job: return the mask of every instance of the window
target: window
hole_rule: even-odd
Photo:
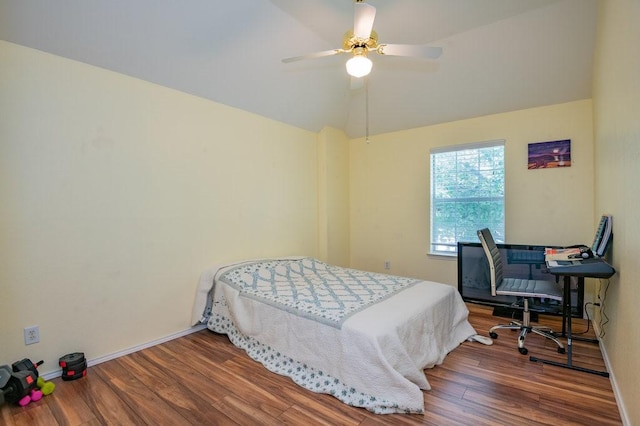
[[[430,153],[431,173],[431,221],[430,232],[431,238],[430,251],[434,254],[456,254],[458,241],[478,241],[477,230],[485,227],[489,228],[497,242],[504,242],[504,140],[435,149]]]

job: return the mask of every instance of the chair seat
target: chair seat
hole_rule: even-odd
[[[563,287],[554,281],[536,280],[523,279],[519,278],[504,278],[500,284],[496,288],[496,295],[506,295],[522,297],[526,297],[547,298],[562,301],[563,297]]]

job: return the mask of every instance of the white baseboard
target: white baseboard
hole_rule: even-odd
[[[185,330],[145,343],[120,351],[93,359],[87,361],[88,368],[89,367],[130,354],[177,338],[185,336],[192,333],[197,332],[206,328],[206,324],[201,324]],[[46,380],[50,380],[54,378],[62,376],[62,370],[59,369],[54,371],[43,374],[42,377]]]
[[[602,342],[598,337],[599,346],[606,368],[609,373],[609,377],[619,411],[623,425],[626,426],[631,426],[624,404],[620,395],[619,389],[616,381],[615,376],[611,367],[608,355],[605,347]],[[592,322],[596,336],[600,336],[600,332],[599,325],[594,322]]]

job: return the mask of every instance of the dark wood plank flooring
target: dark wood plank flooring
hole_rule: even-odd
[[[227,425],[335,424],[372,426],[388,424],[429,425],[622,425],[609,378],[531,362],[517,351],[515,332],[503,331],[491,347],[468,341],[452,352],[441,365],[425,371],[433,390],[423,392],[427,412],[423,415],[375,415],[365,410],[348,406],[327,395],[316,394],[299,387],[290,380],[268,371],[230,343],[226,337],[205,330],[92,367],[85,378],[68,382],[55,379],[55,393],[25,407],[5,404],[0,409],[0,424],[13,425]],[[598,345],[574,341],[574,364],[590,368],[605,369]],[[492,316],[489,308],[469,304],[470,320],[480,334],[487,335],[491,325],[509,320]],[[563,361],[553,344],[538,336],[527,337],[527,347],[531,355]],[[560,329],[560,318],[541,316],[539,322]],[[575,331],[586,330],[586,321],[578,320],[573,323]]]

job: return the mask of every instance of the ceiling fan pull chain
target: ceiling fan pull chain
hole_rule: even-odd
[[[365,141],[368,145],[369,143],[369,100],[368,81],[368,77],[364,77],[365,79]]]

